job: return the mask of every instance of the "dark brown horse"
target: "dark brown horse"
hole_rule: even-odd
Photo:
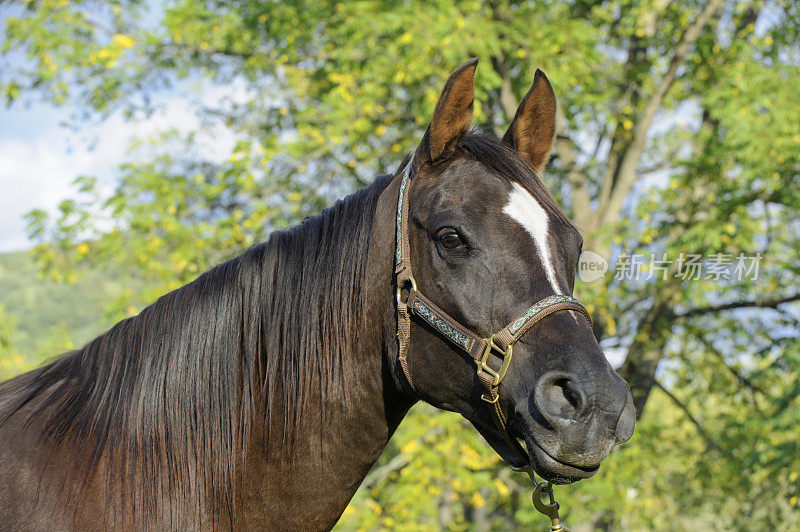
[[[582,238],[536,177],[547,162],[554,138],[555,98],[548,80],[539,71],[503,141],[471,131],[475,60],[451,74],[421,144],[394,176],[381,176],[371,185],[299,225],[283,231],[171,293],[78,350],[63,355],[53,363],[0,384],[0,529],[212,528],[325,529],[332,527],[410,407],[419,399],[467,417],[501,456],[514,465],[521,462],[494,424],[472,361],[421,319],[412,318],[406,361],[413,388],[399,366],[394,271],[396,205],[403,171],[410,163],[409,251],[420,292],[469,329],[484,336],[503,327],[533,303],[551,295],[570,295]],[[585,319],[576,312],[560,311],[543,319],[517,342],[497,403],[514,436],[524,442],[536,471],[553,482],[569,482],[592,475],[613,446],[631,437],[634,416],[628,386],[610,368]]]

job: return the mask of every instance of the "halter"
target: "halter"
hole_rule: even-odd
[[[532,305],[503,329],[485,338],[473,332],[438,307],[418,291],[411,264],[408,227],[409,205],[409,189],[412,182],[410,161],[403,170],[398,197],[396,218],[395,280],[396,284],[398,355],[399,364],[410,387],[414,388],[407,360],[412,314],[422,319],[436,331],[471,357],[477,365],[477,375],[482,387],[481,399],[489,404],[494,420],[505,440],[525,465],[517,470],[526,471],[534,484],[533,503],[536,509],[551,519],[551,531],[569,531],[560,521],[558,514],[559,504],[555,501],[551,484],[547,481],[538,482],[527,454],[515,437],[509,433],[506,418],[499,404],[499,386],[506,374],[513,355],[513,346],[524,334],[545,317],[562,310],[576,311],[581,314],[592,324],[588,312],[577,299],[566,295],[552,295],[544,298]],[[550,501],[542,500],[545,494]]]

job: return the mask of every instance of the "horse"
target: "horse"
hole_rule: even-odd
[[[235,258],[208,271],[86,344],[46,365],[0,384],[0,528],[23,530],[186,528],[325,530],[333,526],[410,408],[419,400],[466,417],[503,460],[516,467],[527,464],[552,483],[567,483],[592,476],[613,447],[631,438],[635,419],[629,386],[610,367],[579,304],[571,298],[582,238],[540,180],[555,140],[556,100],[550,82],[539,69],[503,139],[472,128],[476,58],[458,67],[447,79],[424,136],[393,174],[379,176],[371,184],[291,228],[276,232]],[[528,329],[505,343],[490,333],[522,319]],[[460,334],[481,344],[475,353],[459,343]]]

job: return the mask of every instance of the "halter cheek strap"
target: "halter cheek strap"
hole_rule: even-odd
[[[552,486],[548,481],[538,482],[527,454],[518,441],[508,430],[507,421],[499,402],[499,386],[506,374],[513,355],[513,346],[524,334],[545,317],[562,310],[569,310],[581,313],[592,326],[589,313],[577,299],[566,295],[551,295],[535,303],[499,332],[485,338],[471,331],[438,307],[418,290],[412,271],[408,230],[410,174],[411,162],[402,172],[396,215],[395,281],[396,289],[398,353],[399,364],[410,387],[415,390],[407,359],[410,338],[411,316],[417,316],[457,347],[469,355],[477,364],[477,375],[483,391],[481,398],[489,404],[492,416],[503,438],[525,465],[520,469],[526,472],[534,483],[533,503],[537,510],[551,519],[551,531],[569,531],[559,519],[559,505],[554,498]]]

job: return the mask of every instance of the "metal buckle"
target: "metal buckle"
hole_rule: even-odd
[[[490,404],[496,404],[499,399],[499,395],[497,394],[494,395],[494,398],[487,398],[484,392],[482,395],[481,393],[481,399],[486,402]]]
[[[551,483],[547,480],[536,484],[532,497],[533,504],[537,511],[548,517],[551,521],[551,531],[565,531],[569,530],[560,522],[559,511],[560,506],[554,497],[553,488]],[[544,497],[546,496],[550,501],[545,503]]]
[[[513,354],[513,344],[508,346],[503,351],[499,346],[494,343],[494,334],[491,337],[483,339],[487,344],[481,359],[475,361],[478,367],[477,372],[479,376],[482,370],[493,376],[492,386],[498,386],[503,379],[506,373]],[[500,354],[503,360],[500,369],[496,371],[487,365],[488,359],[493,350]]]
[[[401,293],[406,284],[410,282],[412,291],[417,291],[417,287],[416,282],[412,274],[406,280],[402,282],[397,284],[396,293],[396,300],[399,305],[401,301]]]

